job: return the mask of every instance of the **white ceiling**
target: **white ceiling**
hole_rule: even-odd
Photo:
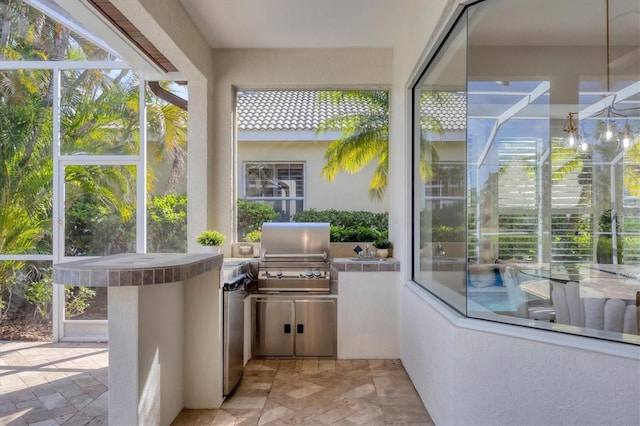
[[[355,47],[393,47],[398,32],[407,30],[403,27],[404,16],[416,0],[179,0],[211,46],[215,48],[332,48]]]
[[[211,46],[215,48],[332,48],[355,47],[394,47],[399,32],[411,31],[405,23],[405,15],[412,12],[417,4],[429,4],[429,0],[179,0]],[[603,45],[605,38],[605,2],[601,0],[576,0],[568,3],[555,0],[487,2],[487,7],[475,8],[469,23],[473,34],[472,45]],[[610,10],[612,44],[634,45],[640,35],[639,0],[610,0]],[[442,2],[434,2],[434,13],[441,14]]]

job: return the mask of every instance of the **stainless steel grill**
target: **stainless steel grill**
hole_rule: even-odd
[[[265,223],[262,228],[261,247],[261,256],[259,264],[258,292],[265,293],[298,292],[330,293],[329,264],[330,251],[329,244],[329,223]]]

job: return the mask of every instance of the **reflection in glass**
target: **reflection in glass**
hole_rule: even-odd
[[[466,54],[465,31],[464,20],[461,20],[446,44],[447,48],[436,58],[434,72],[425,74],[416,88],[415,101],[416,140],[414,151],[415,164],[414,215],[414,240],[418,243],[414,253],[414,280],[450,303],[460,311],[466,311],[466,272],[465,221],[466,169],[465,164],[466,116],[467,100],[465,90],[466,79],[465,68],[459,66]]]
[[[480,2],[468,8],[467,56],[457,64],[445,59],[461,56],[453,43],[447,41],[414,90],[417,96],[424,96],[425,88],[454,87],[451,76],[464,70],[467,93],[466,138],[463,146],[443,143],[449,133],[443,132],[429,166],[434,175],[426,181],[416,160],[414,204],[425,208],[413,214],[421,245],[413,249],[421,267],[414,271],[414,280],[468,316],[640,344],[637,298],[640,293],[640,140],[640,62],[631,52],[639,49],[640,31],[637,23],[640,7],[637,2],[586,0],[493,1]],[[466,258],[460,262],[467,271],[465,309],[460,306],[460,276],[438,273],[434,267],[425,267],[425,258],[433,263],[442,250],[424,249],[424,241],[441,242],[446,238],[437,234],[443,225],[451,226],[457,211],[464,211]],[[570,21],[579,27],[580,37],[566,38],[560,47],[553,38],[565,33],[566,25],[544,32],[532,32],[530,37],[517,39],[507,26],[495,24],[508,21],[514,10],[527,15],[527,27],[517,30],[520,36],[529,28],[554,26],[553,11],[562,6],[582,11]],[[447,212],[444,207],[460,194],[451,179],[465,184],[464,205]],[[429,112],[429,120],[454,114],[451,105],[441,104],[438,112]],[[444,256],[437,261],[456,271],[444,242]],[[425,117],[420,116],[414,127],[424,129]],[[449,37],[460,37],[459,27]],[[574,143],[567,143],[569,129]]]
[[[186,100],[187,94],[186,85],[163,81],[149,87],[146,93],[149,100],[147,104],[147,149],[150,155],[146,157],[147,171],[146,181],[147,195],[147,240],[146,249],[147,253],[174,252],[187,252],[187,130],[188,112],[180,102],[170,103],[162,98],[170,98],[170,95]]]

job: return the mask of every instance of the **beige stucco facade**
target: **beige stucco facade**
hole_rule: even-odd
[[[323,210],[330,209],[355,211],[360,210],[376,212],[386,212],[388,208],[387,201],[388,196],[380,200],[371,199],[368,194],[368,186],[375,170],[375,164],[369,164],[361,172],[354,174],[340,173],[331,183],[322,177],[322,170],[325,164],[324,155],[330,143],[329,141],[262,141],[248,142],[238,142],[237,178],[239,198],[244,195],[244,164],[249,163],[271,162],[276,163],[304,163],[304,175],[305,209],[312,209]]]

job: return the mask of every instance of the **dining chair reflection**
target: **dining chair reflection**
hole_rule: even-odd
[[[556,313],[555,323],[565,324],[597,330],[633,334],[638,334],[638,307],[634,301],[614,298],[592,297],[580,297],[580,284],[576,282],[570,282],[566,284],[552,283],[553,287],[552,293],[553,303]]]
[[[522,289],[517,268],[515,265],[508,265],[503,268],[502,277],[503,283],[506,288],[510,306],[518,317],[538,320],[549,321],[553,320],[555,316],[554,310],[546,300],[530,300]]]

